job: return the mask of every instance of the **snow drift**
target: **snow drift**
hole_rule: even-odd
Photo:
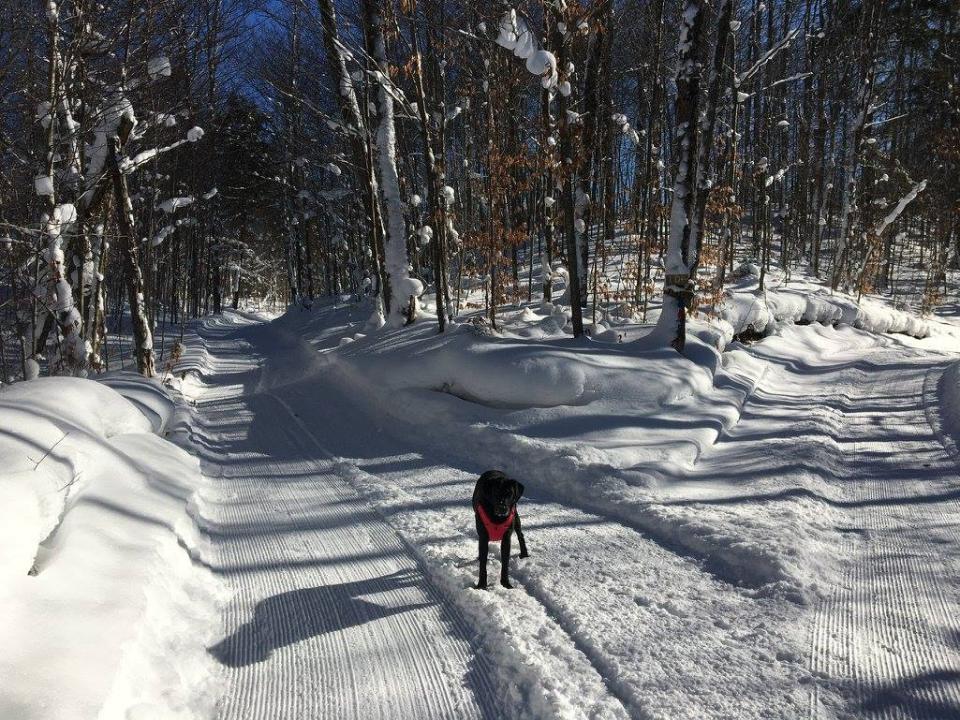
[[[207,716],[211,665],[202,644],[218,616],[219,591],[210,574],[193,564],[190,554],[202,554],[203,542],[190,515],[191,497],[201,482],[197,460],[158,436],[175,410],[159,386],[132,375],[113,376],[113,387],[87,379],[55,377],[19,383],[0,391],[0,458],[4,471],[0,479],[0,625],[0,677],[4,678],[0,718],[124,718],[158,713],[183,718]]]

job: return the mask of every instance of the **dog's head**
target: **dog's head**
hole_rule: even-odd
[[[524,487],[519,481],[509,478],[501,472],[484,473],[486,477],[486,494],[494,516],[498,518],[506,518],[509,514],[511,509],[523,495]]]

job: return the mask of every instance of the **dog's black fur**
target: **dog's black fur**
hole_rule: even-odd
[[[483,473],[477,481],[473,495],[473,504],[479,541],[479,579],[475,589],[485,589],[487,585],[487,564],[490,536],[477,511],[478,505],[482,505],[486,513],[493,523],[504,522],[524,492],[524,486],[519,482],[506,476],[502,471],[491,470]],[[509,563],[512,533],[516,531],[520,547],[520,558],[529,556],[521,526],[519,512],[515,511],[513,523],[505,532],[501,541],[501,573],[500,584],[507,588],[512,588],[509,579]]]

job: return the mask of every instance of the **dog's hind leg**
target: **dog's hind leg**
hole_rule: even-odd
[[[527,548],[522,530],[520,516],[518,512],[517,512],[514,519],[513,528],[516,532],[520,549],[519,557],[524,558],[528,557],[528,553]]]

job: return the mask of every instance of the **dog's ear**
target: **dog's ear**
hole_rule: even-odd
[[[523,495],[524,491],[524,485],[516,480],[511,480],[513,485],[514,497],[514,502],[518,501]]]

